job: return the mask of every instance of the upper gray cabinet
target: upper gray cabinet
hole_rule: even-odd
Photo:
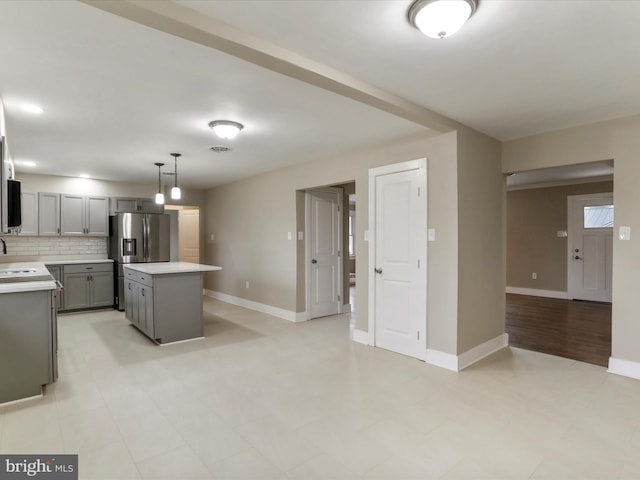
[[[60,194],[56,193],[48,193],[40,192],[38,195],[38,230],[40,236],[60,236]]]
[[[164,205],[156,204],[154,199],[150,198],[113,197],[110,200],[110,214],[114,215],[118,213],[127,213],[131,212],[144,213],[164,213]]]
[[[38,236],[38,194],[34,192],[29,192],[21,191],[21,209],[22,223],[19,235],[24,236]]]
[[[66,236],[108,236],[108,197],[90,196],[63,194],[60,197],[61,204],[60,217],[61,235]]]

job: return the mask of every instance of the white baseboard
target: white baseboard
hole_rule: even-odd
[[[462,370],[490,355],[508,346],[508,334],[504,333],[465,352],[459,355],[458,356],[458,371]]]
[[[426,363],[453,371],[458,372],[477,362],[503,348],[508,346],[508,334],[502,334],[459,355],[450,354],[431,349],[427,349],[426,354]]]
[[[356,329],[352,329],[352,339],[354,342],[361,343],[367,345],[372,345],[372,341],[371,341],[369,333],[361,330]]]
[[[432,365],[454,371],[458,372],[458,359],[456,355],[443,352],[431,349],[427,349],[426,352],[425,362]]]
[[[636,379],[640,379],[640,363],[627,360],[619,359],[612,357],[609,358],[609,363],[607,372]]]
[[[534,296],[550,298],[565,299],[569,299],[568,292],[560,291],[543,290],[539,289],[533,289],[516,287],[512,287],[506,286],[506,293],[515,294]]]
[[[293,322],[307,321],[306,312],[295,312],[249,300],[219,292],[210,290],[205,290],[205,295],[212,298],[228,303],[246,308],[277,317]]]
[[[352,312],[352,308],[351,304],[342,304],[341,309],[341,313],[350,313]]]

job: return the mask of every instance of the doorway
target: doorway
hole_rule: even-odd
[[[167,205],[165,208],[165,213],[171,216],[171,261],[177,261],[193,263],[201,263],[200,260],[201,251],[200,246],[200,207],[196,206],[183,206]]]
[[[416,358],[424,359],[426,354],[427,268],[427,159],[420,159],[376,168],[369,170],[369,256],[371,267],[369,275],[369,332],[373,332],[373,345]]]
[[[509,345],[602,365],[611,348],[611,304],[594,302],[611,302],[610,291],[613,220],[613,163],[609,161],[524,172],[507,177],[507,285],[505,331],[509,336]],[[580,263],[583,271],[578,272],[579,284],[607,293],[597,298],[574,293],[572,269]],[[587,264],[582,258],[587,249]],[[530,173],[532,181],[526,181]]]

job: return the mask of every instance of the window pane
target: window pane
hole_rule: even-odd
[[[614,209],[613,205],[604,205],[600,206],[592,206],[584,207],[584,228],[612,228],[614,223]]]

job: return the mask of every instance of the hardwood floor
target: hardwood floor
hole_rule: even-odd
[[[607,367],[611,349],[611,304],[546,298],[511,294],[506,295],[506,332],[509,336],[509,344],[512,346],[568,358]]]

